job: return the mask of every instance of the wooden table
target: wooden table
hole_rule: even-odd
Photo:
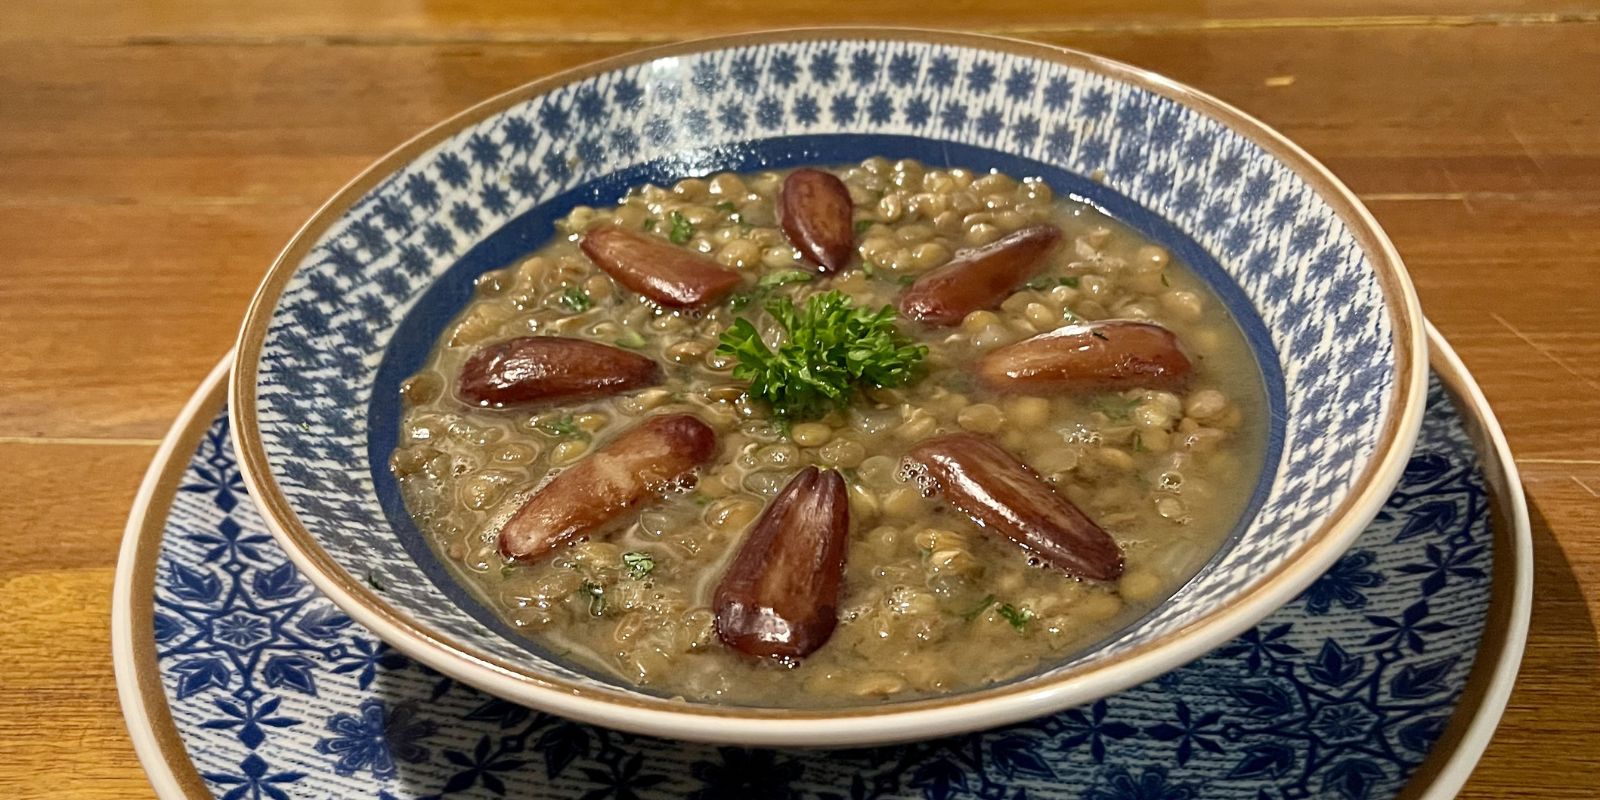
[[[502,5],[461,0],[379,0],[335,10],[324,0],[238,0],[234,2],[15,0],[0,5],[0,509],[0,797],[148,797],[118,711],[109,655],[109,596],[119,533],[140,476],[177,409],[228,346],[259,275],[302,220],[348,177],[417,130],[475,101],[551,71],[653,42],[739,29],[825,23],[915,24],[1005,33],[1082,48],[1163,72],[1241,106],[1298,141],[1360,193],[1396,242],[1418,285],[1427,312],[1473,369],[1504,422],[1532,499],[1537,610],[1520,681],[1500,730],[1464,796],[1596,797],[1600,783],[1600,655],[1593,616],[1600,612],[1600,297],[1600,6],[1551,0],[1441,0],[1426,7],[1398,0],[1081,1],[1070,15],[1037,0],[923,0],[910,18],[899,4],[820,0],[804,12],[771,2],[634,0],[611,9],[563,0]]]

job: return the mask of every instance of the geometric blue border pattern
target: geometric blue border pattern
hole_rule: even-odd
[[[156,578],[154,628],[161,681],[187,754],[216,796],[228,798],[641,798],[1021,800],[1084,798],[1091,800],[1287,800],[1310,797],[1368,800],[1393,797],[1425,757],[1455,708],[1478,647],[1490,598],[1493,555],[1488,499],[1472,445],[1441,387],[1433,385],[1419,443],[1397,490],[1351,550],[1301,596],[1216,652],[1165,676],[1084,707],[1001,729],[899,746],[835,752],[757,750],[686,744],[582,725],[492,698],[410,661],[358,626],[296,573],[244,491],[222,412],[194,453],[165,523]]]
[[[295,268],[276,304],[257,366],[257,421],[274,478],[302,525],[351,577],[380,572],[392,605],[477,652],[533,674],[590,684],[594,681],[532,654],[450,603],[389,529],[368,456],[370,407],[378,369],[397,330],[437,278],[502,227],[581,186],[642,164],[669,163],[676,175],[703,174],[735,162],[759,142],[776,138],[874,135],[913,137],[1038,161],[1086,178],[1164,219],[1203,249],[1237,286],[1264,324],[1269,356],[1282,371],[1285,406],[1282,453],[1257,518],[1233,548],[1181,591],[1191,602],[1169,603],[1082,661],[1095,662],[1188,624],[1207,608],[1258,580],[1271,564],[1315,533],[1315,521],[1339,506],[1373,456],[1396,384],[1392,326],[1376,276],[1352,234],[1335,212],[1287,166],[1223,123],[1148,90],[1088,70],[981,47],[917,41],[825,39],[758,44],[666,57],[576,80],[465,126],[380,182],[328,230]]]

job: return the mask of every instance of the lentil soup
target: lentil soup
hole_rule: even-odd
[[[860,705],[974,689],[1050,667],[1103,639],[1163,602],[1215,554],[1238,524],[1261,472],[1267,430],[1263,381],[1240,329],[1202,282],[1165,250],[1086,203],[1059,197],[1041,180],[874,158],[842,168],[717,175],[634,189],[614,208],[577,207],[557,224],[557,237],[516,264],[480,276],[471,303],[447,326],[421,370],[402,385],[401,439],[390,461],[409,513],[448,569],[496,614],[563,659],[668,697],[779,707]]]

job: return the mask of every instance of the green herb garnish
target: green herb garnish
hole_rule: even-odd
[[[967,620],[973,620],[992,605],[993,605],[997,598],[994,594],[989,594],[982,599],[975,607],[963,613],[962,616]]]
[[[728,301],[730,309],[736,312],[740,311],[747,307],[754,299],[752,294],[744,292],[739,292],[730,296]]]
[[[365,581],[370,587],[379,592],[383,592],[386,588],[378,572],[374,569],[366,572],[365,577]]]
[[[562,306],[575,313],[580,313],[589,309],[592,305],[592,300],[586,291],[578,287],[566,287],[559,298],[559,302]]]
[[[854,307],[850,299],[836,290],[808,298],[802,310],[786,297],[767,302],[764,308],[786,332],[785,340],[774,353],[763,341],[757,328],[747,319],[740,318],[721,337],[716,353],[736,358],[733,377],[750,381],[750,394],[767,402],[779,416],[801,419],[815,418],[846,404],[858,389],[865,387],[887,388],[906,384],[915,377],[917,367],[927,354],[927,347],[914,344],[895,327],[895,309],[886,305],[876,311]]]
[[[683,245],[687,243],[692,236],[694,228],[687,218],[679,211],[671,211],[670,216],[670,223],[669,240],[675,244]]]
[[[801,270],[782,270],[762,275],[757,282],[757,288],[774,288],[788,284],[808,282],[813,280],[815,274]]]
[[[1009,604],[1003,604],[998,610],[999,615],[1006,619],[1018,632],[1023,632],[1028,621],[1034,618],[1033,610],[1025,608],[1019,609]]]
[[[874,220],[868,219],[864,219],[858,220],[854,223],[854,233],[859,236],[865,233],[872,225],[876,224]]]
[[[1171,286],[1168,276],[1164,269],[1163,270],[1160,275],[1160,279],[1163,286],[1167,287]]]
[[[917,276],[911,275],[901,275],[896,278],[897,283],[901,285],[910,285],[915,283],[917,279]]]
[[[658,223],[658,220],[652,217],[644,219],[642,226],[643,230],[647,232],[653,232]]]
[[[629,328],[624,328],[622,333],[616,341],[616,345],[633,349],[643,348],[647,343],[647,340],[636,330]]]
[[[642,580],[649,575],[656,565],[652,555],[647,552],[639,551],[623,553],[622,560],[627,569],[631,578],[635,580]]]
[[[1057,286],[1078,287],[1080,278],[1072,276],[1061,277],[1057,276],[1041,276],[1033,279],[1025,284],[1026,288],[1034,290],[1046,290]]]
[[[550,435],[557,436],[588,436],[585,432],[576,425],[574,418],[571,414],[567,414],[556,420],[543,420],[536,424],[540,430]]]
[[[605,587],[592,581],[585,580],[582,585],[581,591],[589,597],[589,613],[596,617],[603,616],[606,608]]]

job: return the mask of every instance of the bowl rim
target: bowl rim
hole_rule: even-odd
[[[230,426],[243,478],[266,524],[299,569],[347,614],[404,653],[449,676],[510,700],[582,721],[634,732],[692,741],[759,746],[864,746],[913,740],[1009,724],[1089,702],[1161,675],[1218,647],[1293,598],[1332,565],[1377,513],[1399,479],[1418,435],[1426,404],[1427,344],[1419,301],[1397,251],[1361,201],[1323,165],[1281,134],[1245,112],[1196,89],[1144,69],[1082,51],[1009,37],[915,28],[829,26],[778,29],[701,38],[635,50],[553,73],[486,99],[431,126],[373,162],[325,202],[293,236],[268,269],[245,314],[229,379]],[[508,662],[457,643],[412,619],[340,567],[301,523],[273,477],[258,425],[256,385],[262,348],[282,291],[311,247],[368,191],[422,152],[473,124],[520,102],[590,76],[661,58],[750,45],[828,39],[900,41],[960,46],[1004,52],[1094,72],[1160,95],[1224,124],[1283,163],[1338,215],[1371,262],[1392,321],[1396,379],[1376,451],[1345,497],[1304,544],[1284,556],[1265,579],[1191,623],[1078,673],[907,702],[855,708],[782,709],[692,704],[526,674]]]

